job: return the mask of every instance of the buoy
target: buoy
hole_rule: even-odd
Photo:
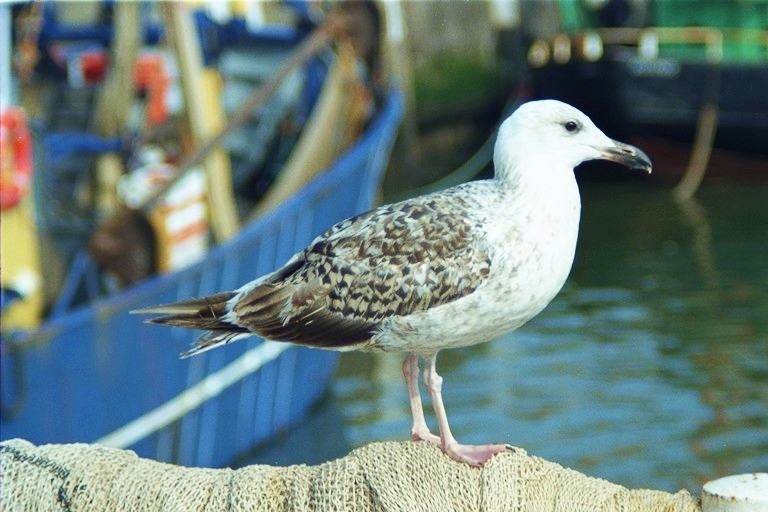
[[[708,482],[703,486],[702,497],[702,512],[768,512],[768,473],[747,473],[749,474],[732,475]]]
[[[32,171],[32,139],[28,129],[23,111],[16,107],[9,107],[0,114],[0,153],[2,157],[0,163],[0,209],[4,210],[16,206],[27,193],[31,185]]]

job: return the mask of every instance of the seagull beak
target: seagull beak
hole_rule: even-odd
[[[632,169],[641,170],[651,174],[652,164],[649,158],[643,151],[636,147],[612,139],[614,146],[596,148],[600,153],[600,158],[618,163],[626,166]]]

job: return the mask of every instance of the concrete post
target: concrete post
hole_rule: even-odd
[[[768,473],[751,473],[729,476],[708,482],[703,486],[702,497],[702,512],[763,512],[768,511]]]

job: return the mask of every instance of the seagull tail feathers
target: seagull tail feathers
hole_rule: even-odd
[[[201,298],[144,308],[132,311],[135,314],[156,314],[160,316],[148,319],[147,323],[175,326],[209,331],[194,342],[191,349],[181,354],[182,359],[250,335],[247,329],[232,323],[225,318],[229,310],[227,303],[230,299],[235,296],[235,292],[225,292]]]

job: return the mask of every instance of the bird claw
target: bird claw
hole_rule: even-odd
[[[455,442],[444,444],[440,437],[428,431],[413,430],[411,436],[414,441],[423,441],[432,443],[441,447],[442,451],[452,459],[476,467],[482,466],[486,462],[495,454],[505,452],[515,452],[516,448],[508,444],[465,445]]]
[[[490,459],[494,454],[510,451],[514,451],[513,447],[507,444],[466,445],[456,443],[454,444],[449,444],[443,447],[443,451],[452,459],[469,465],[475,467],[480,467]]]
[[[442,446],[442,441],[440,437],[428,431],[423,432],[421,431],[412,431],[411,437],[415,441],[424,441],[428,442]]]

